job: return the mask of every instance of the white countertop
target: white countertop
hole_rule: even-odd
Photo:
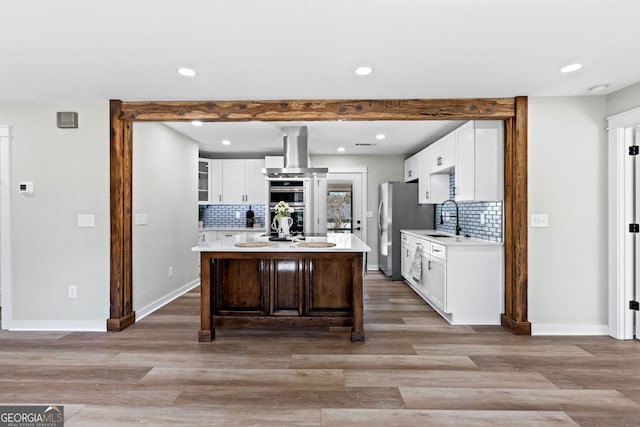
[[[263,231],[257,232],[247,232],[238,234],[234,236],[201,244],[203,245],[193,247],[191,251],[202,252],[369,252],[371,249],[363,241],[353,234],[343,233],[328,233],[327,237],[308,237],[303,241],[310,242],[328,242],[335,243],[335,247],[321,248],[313,248],[299,247],[300,242],[284,241],[286,242],[274,241],[270,242],[273,246],[259,247],[239,247],[234,245],[238,243],[261,242],[269,242],[267,235],[262,237]]]
[[[199,231],[228,231],[251,232],[257,232],[262,231],[265,229],[264,225],[260,225],[260,227],[253,227],[253,228],[238,226],[222,226],[208,227],[200,228]]]
[[[424,239],[447,246],[462,246],[466,245],[473,246],[503,246],[503,242],[495,242],[471,237],[457,236],[454,234],[437,230],[409,230],[403,229],[399,231]],[[447,236],[445,237],[435,237],[429,235],[442,236]]]

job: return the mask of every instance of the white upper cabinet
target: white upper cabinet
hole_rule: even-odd
[[[409,182],[416,181],[419,177],[419,157],[417,153],[405,160],[404,165],[404,182]]]
[[[436,172],[445,171],[453,167],[455,163],[455,132],[452,132],[439,140],[426,149],[432,149],[433,154],[432,163],[432,172]]]
[[[223,187],[223,176],[222,159],[210,159],[209,173],[210,175],[210,204],[221,204],[223,199],[222,197]]]
[[[200,205],[218,204],[222,203],[222,160],[214,159],[199,158],[198,165],[198,200]]]
[[[198,162],[198,203],[202,205],[203,204],[210,204],[211,195],[210,192],[211,183],[210,168],[210,160],[206,159],[200,158]]]
[[[503,153],[504,139],[502,121],[475,121],[467,123],[456,131],[455,199],[459,201],[499,201],[503,199],[504,159]]]
[[[243,204],[245,196],[245,159],[223,159],[223,204]]]
[[[456,201],[499,201],[503,199],[503,152],[504,138],[502,121],[470,121],[405,161],[405,183],[408,177],[408,168],[418,168],[419,204],[439,204],[450,198],[450,173],[455,175],[454,191]]]
[[[417,154],[419,166],[419,204],[434,204],[441,203],[448,199],[450,191],[449,175],[448,171],[441,171],[438,173],[434,166],[436,163],[435,159],[436,151],[429,149],[432,147],[428,147]]]
[[[223,181],[223,186],[222,199],[224,204],[265,204],[266,198],[265,176],[261,174],[261,170],[264,166],[264,160],[260,159],[222,159]]]
[[[456,130],[456,152],[455,185],[455,199],[458,201],[467,200],[474,200],[475,194],[475,155],[474,122],[468,122],[464,125]]]
[[[265,161],[261,159],[253,159],[249,160],[245,160],[245,204],[266,204],[266,177],[262,174],[262,170],[265,166]]]
[[[251,204],[260,205],[266,203],[266,177],[260,172],[266,162],[262,159],[209,159],[199,158],[198,191],[199,204]]]

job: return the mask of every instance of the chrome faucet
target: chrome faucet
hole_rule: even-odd
[[[457,202],[451,199],[444,201],[441,205],[440,224],[444,224],[443,210],[444,206],[447,202],[450,202],[454,204],[456,208],[456,226],[455,231],[456,229],[456,235],[460,235],[461,228],[459,224],[459,211]]]

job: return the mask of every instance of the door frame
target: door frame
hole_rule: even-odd
[[[6,330],[10,329],[12,321],[12,282],[11,259],[11,190],[12,186],[11,181],[11,127],[2,124],[0,127],[0,295],[1,317],[2,329]]]
[[[608,122],[608,269],[608,316],[609,336],[618,339],[633,339],[635,332],[635,311],[629,309],[629,301],[639,298],[634,289],[634,266],[635,262],[633,250],[633,240],[638,238],[633,234],[629,233],[628,224],[634,221],[632,217],[633,212],[633,193],[634,187],[631,163],[632,159],[629,154],[628,148],[629,144],[625,135],[625,129],[634,126],[640,125],[640,107],[607,118]]]
[[[352,209],[355,198],[353,197],[356,193],[356,187],[359,194],[360,214],[361,220],[360,229],[361,240],[368,244],[367,241],[367,220],[366,216],[368,199],[367,197],[368,181],[368,167],[328,167],[328,173],[327,182],[330,174],[334,178],[338,178],[342,175],[347,175],[347,180],[351,180],[355,184],[356,175],[361,183],[358,189],[354,184],[352,189]]]
[[[110,316],[107,320],[107,330],[112,331],[122,330],[135,322],[135,313],[132,309],[131,248],[132,123],[138,121],[187,121],[196,120],[220,122],[267,121],[402,120],[503,120],[505,124],[504,224],[505,268],[505,312],[501,316],[502,325],[516,334],[531,334],[531,325],[528,319],[528,306],[527,297],[528,275],[527,242],[528,238],[527,175],[527,150],[528,98],[523,96],[512,98],[449,99],[345,100],[203,101],[129,102],[118,100],[110,100],[110,170],[111,238],[110,263]]]

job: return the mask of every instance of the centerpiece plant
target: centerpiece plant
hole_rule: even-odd
[[[271,227],[274,231],[278,229],[279,222],[282,217],[291,217],[291,215],[294,211],[294,209],[288,205],[288,203],[281,201],[273,208],[276,215],[274,216]]]

